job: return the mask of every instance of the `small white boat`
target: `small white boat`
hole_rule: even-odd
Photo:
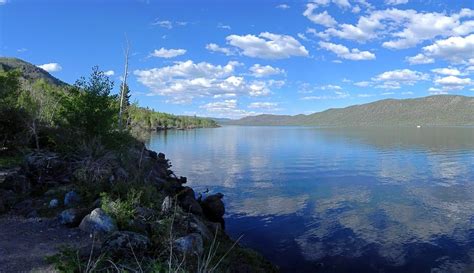
[[[421,128],[421,125],[418,125],[415,127],[420,128]]]

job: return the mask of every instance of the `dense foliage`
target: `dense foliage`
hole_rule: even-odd
[[[150,109],[139,107],[137,103],[130,104],[130,88],[125,85],[122,122],[124,130],[119,130],[118,123],[120,102],[118,95],[112,95],[113,83],[98,67],[94,67],[91,74],[88,78],[81,78],[72,86],[55,84],[50,78],[39,78],[34,81],[23,75],[24,71],[12,69],[0,71],[0,146],[5,150],[18,149],[22,147],[39,149],[54,146],[58,149],[69,148],[79,145],[85,140],[99,137],[107,146],[122,145],[125,138],[130,138],[130,131],[135,135],[144,131],[167,129],[186,129],[218,126],[213,120],[202,118],[183,116],[178,116],[154,111]]]
[[[216,127],[217,123],[213,120],[205,118],[201,118],[188,116],[178,116],[160,112],[157,112],[147,108],[142,108],[137,105],[137,103],[135,103],[130,106],[128,111],[129,119],[130,124],[131,128],[138,129],[138,128],[150,130],[171,129],[169,128],[182,129],[201,128],[208,127]]]

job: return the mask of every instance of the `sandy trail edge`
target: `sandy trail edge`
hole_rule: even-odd
[[[77,228],[68,228],[59,224],[56,219],[38,218],[31,219],[15,216],[2,216],[0,219],[0,272],[55,272],[54,268],[45,261],[45,257],[52,255],[58,252],[59,247],[66,245],[82,247],[90,244],[91,240],[90,236]]]

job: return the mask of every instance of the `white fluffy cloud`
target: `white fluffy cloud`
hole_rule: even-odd
[[[436,41],[431,45],[423,47],[423,54],[427,57],[444,59],[454,63],[461,63],[466,61],[474,57],[474,33],[465,37],[460,37],[458,36]]]
[[[212,52],[217,52],[222,53],[228,56],[230,56],[235,54],[233,50],[229,48],[224,47],[220,47],[220,46],[214,43],[210,43],[206,45],[206,49]]]
[[[349,93],[342,91],[336,91],[332,93],[334,94],[324,95],[307,96],[300,98],[303,100],[319,100],[336,99],[341,99],[349,97],[350,95]]]
[[[458,69],[454,68],[435,68],[437,69],[432,69],[431,71],[437,74],[452,76],[457,76],[461,75],[461,73]]]
[[[469,78],[461,78],[454,76],[445,76],[447,77],[438,78],[435,80],[435,84],[441,86],[442,86],[444,91],[449,90],[460,90],[464,88],[464,87],[472,84],[474,82]]]
[[[46,63],[48,64],[38,65],[38,67],[43,69],[44,70],[48,72],[57,72],[62,70],[62,68],[60,64],[56,63]]]
[[[253,102],[248,105],[248,108],[255,109],[261,109],[274,110],[278,107],[278,103],[272,102]]]
[[[316,24],[322,25],[327,27],[331,27],[337,24],[337,21],[330,15],[329,15],[327,11],[315,14],[314,11],[317,7],[317,5],[313,3],[308,3],[306,9],[303,13],[303,15],[309,19],[311,21]]]
[[[282,69],[273,67],[269,65],[265,65],[265,66],[258,64],[254,64],[253,66],[248,69],[253,73],[251,74],[255,77],[261,78],[259,77],[266,77],[271,75],[275,75],[284,73],[286,72]]]
[[[209,113],[210,113],[214,116],[220,117],[223,116],[228,117],[239,118],[245,116],[254,115],[258,113],[253,112],[249,112],[245,110],[241,109],[238,108],[238,101],[234,99],[229,99],[231,100],[227,100],[221,101],[208,103],[201,106],[200,107],[200,108],[205,110]]]
[[[225,65],[216,65],[205,62],[195,63],[190,60],[182,62],[175,62],[173,65],[145,70],[138,70],[134,71],[138,81],[151,89],[150,95],[159,95],[171,97],[170,102],[181,103],[190,103],[194,99],[199,97],[216,98],[234,97],[239,95],[252,97],[263,96],[270,94],[272,88],[280,88],[284,83],[284,81],[266,80],[249,80],[236,72],[236,68],[243,64],[234,61],[230,61]]]
[[[434,63],[434,59],[426,56],[422,54],[418,54],[412,57],[407,57],[406,60],[412,65],[423,64],[427,64]]]
[[[287,35],[274,34],[267,32],[262,32],[258,36],[252,35],[229,35],[226,39],[229,44],[241,50],[241,54],[246,56],[267,59],[282,59],[294,56],[308,56],[308,52],[304,46],[300,44],[300,42],[291,36]]]
[[[372,60],[376,58],[375,54],[372,53],[368,51],[360,51],[359,49],[353,48],[355,49],[350,49],[342,45],[326,42],[319,42],[320,47],[334,53],[339,57],[345,59],[358,61],[363,60]]]
[[[281,5],[277,5],[276,8],[286,10],[284,9],[288,9],[291,7],[287,4],[279,4]]]
[[[465,18],[474,17],[474,10],[467,9],[463,9],[457,13],[453,13],[449,15],[443,13],[429,12],[418,12],[414,10],[403,10],[392,8],[390,9],[373,11],[369,15],[361,16],[356,24],[340,24],[336,27],[331,27],[322,32],[316,34],[323,38],[335,37],[362,42],[375,39],[390,39],[382,44],[384,47],[392,49],[401,49],[413,47],[424,41],[438,37],[461,36],[466,35],[474,31],[474,22]]]
[[[416,82],[421,81],[429,80],[429,76],[426,74],[421,72],[415,71],[408,69],[401,69],[395,70],[385,72],[378,75],[372,79],[375,82],[379,82],[382,84],[377,85],[376,88],[391,89],[399,89],[403,85],[414,85]]]
[[[104,72],[105,75],[110,77],[111,76],[112,76],[116,73],[112,70],[111,70]]]
[[[389,5],[399,5],[408,3],[408,0],[385,0],[385,3]]]
[[[150,55],[151,56],[161,58],[173,58],[178,56],[183,55],[187,52],[185,49],[166,49],[162,47],[158,50],[155,49]]]

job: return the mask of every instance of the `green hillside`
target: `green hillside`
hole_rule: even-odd
[[[325,111],[307,115],[285,116],[287,115],[262,115],[247,117],[231,122],[231,124],[242,125],[299,125],[322,126],[338,126],[342,127],[357,126],[415,126],[419,125],[424,126],[470,126],[474,125],[474,97],[461,96],[457,95],[437,95],[427,97],[411,99],[388,99],[365,104],[352,106],[339,109],[330,109]]]
[[[208,118],[195,117],[174,115],[155,111],[151,109],[141,107],[136,103],[135,103],[128,106],[128,118],[127,122],[131,130],[148,130],[174,128],[180,129],[184,129],[208,127],[218,127],[217,123],[213,120]],[[22,84],[28,86],[28,90],[35,90],[39,88],[44,88],[45,84],[38,84],[38,82],[46,83],[54,88],[62,90],[66,92],[71,86],[64,82],[54,77],[46,71],[28,62],[15,58],[0,57],[0,73],[18,69],[21,73]]]

